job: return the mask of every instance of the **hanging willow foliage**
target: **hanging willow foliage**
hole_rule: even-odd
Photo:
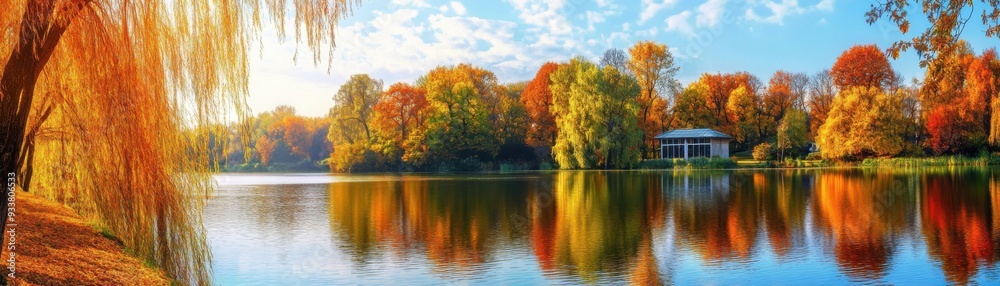
[[[20,181],[31,180],[28,190],[70,205],[112,230],[134,254],[164,269],[173,278],[185,284],[207,284],[211,282],[211,260],[202,223],[202,206],[214,187],[207,162],[213,151],[204,132],[192,131],[226,120],[226,116],[245,114],[248,79],[248,52],[267,22],[275,26],[280,40],[285,38],[286,18],[294,27],[296,41],[307,43],[315,64],[321,61],[322,51],[332,52],[336,25],[359,1],[352,0],[298,1],[270,0],[181,0],[167,1],[13,0],[0,2],[0,61],[3,87],[0,97],[0,167],[16,166]]]

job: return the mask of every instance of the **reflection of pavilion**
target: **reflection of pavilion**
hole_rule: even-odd
[[[714,196],[724,197],[730,192],[730,178],[728,174],[722,173],[665,173],[661,178],[662,192],[684,198],[689,198],[697,200],[708,199]]]

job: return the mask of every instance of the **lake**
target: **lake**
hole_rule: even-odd
[[[706,171],[568,171],[501,174],[428,175],[229,174],[216,176],[221,188],[205,207],[205,225],[213,257],[215,283],[223,285],[254,284],[571,284],[757,284],[1000,284],[1000,168],[934,168],[930,169],[829,169]]]

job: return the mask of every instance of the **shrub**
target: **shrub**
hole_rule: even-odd
[[[659,169],[670,169],[674,168],[674,163],[673,159],[651,159],[649,160],[645,160],[640,163],[639,169],[648,169],[652,170]]]
[[[695,157],[697,158],[692,158],[688,160],[688,166],[689,168],[698,169],[705,169],[709,164],[709,160],[708,158],[700,157]]]
[[[769,143],[765,142],[760,144],[753,148],[752,155],[754,159],[760,161],[769,160],[772,158],[773,146]]]
[[[821,160],[822,158],[821,153],[819,152],[811,152],[813,153],[809,153],[805,158],[805,160]]]
[[[708,167],[712,169],[729,169],[736,168],[738,163],[728,158],[712,157],[714,158],[709,159]]]

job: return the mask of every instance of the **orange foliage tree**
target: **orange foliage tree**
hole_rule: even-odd
[[[420,132],[426,119],[428,105],[425,90],[405,83],[395,83],[383,94],[381,100],[374,106],[374,127],[379,135],[383,153],[395,153],[404,150],[404,142],[415,132]]]
[[[525,107],[531,120],[529,125],[526,143],[531,146],[538,147],[544,146],[551,147],[554,143],[557,131],[554,117],[550,110],[552,103],[552,94],[550,89],[551,81],[550,75],[560,67],[557,63],[547,62],[540,68],[535,77],[527,85],[520,97],[520,100]]]
[[[268,166],[271,160],[273,152],[277,144],[266,135],[262,135],[256,142],[255,147],[260,155],[261,163],[264,166]]]
[[[313,137],[314,131],[307,121],[303,118],[298,116],[288,116],[281,123],[283,127],[283,132],[282,137],[290,149],[291,153],[309,159],[309,152],[313,142]]]
[[[770,117],[768,129],[768,134],[774,134],[778,124],[784,117],[788,110],[794,107],[801,108],[804,100],[808,78],[805,74],[799,73],[792,73],[779,70],[772,75],[762,99],[762,110],[766,116]]]
[[[765,126],[770,125],[770,121],[758,116],[761,112],[761,93],[764,85],[757,77],[747,72],[739,72],[728,74],[703,74],[698,81],[707,100],[706,105],[711,112],[710,126],[695,126],[696,128],[707,127],[717,128],[726,133],[736,135],[733,137],[740,138],[737,143],[746,148],[762,138],[766,138],[768,133]],[[739,94],[741,98],[737,99],[731,107],[730,103],[734,94]],[[740,112],[740,115],[733,112]]]
[[[892,85],[895,78],[895,74],[885,54],[875,45],[856,45],[845,51],[842,55],[838,57],[830,72],[835,85],[841,90],[851,87],[874,87],[884,89]]]
[[[640,41],[629,49],[630,59],[627,63],[627,66],[636,79],[640,87],[640,94],[638,100],[640,108],[638,122],[640,128],[644,130],[643,142],[640,153],[644,158],[649,158],[654,154],[658,145],[654,137],[665,130],[667,123],[667,115],[669,101],[680,88],[680,84],[675,77],[680,68],[674,65],[674,58],[666,45],[648,41]]]

